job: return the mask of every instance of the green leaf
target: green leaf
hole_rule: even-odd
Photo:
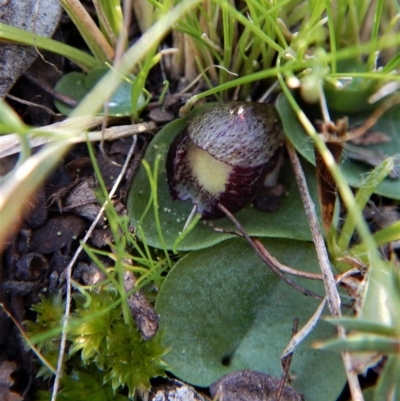
[[[370,388],[364,389],[363,388],[362,394],[363,392],[364,401],[374,401],[373,392],[374,394],[374,388],[368,387]]]
[[[346,114],[356,112],[373,109],[377,106],[368,102],[368,98],[377,90],[378,81],[361,77],[356,77],[352,79],[340,80],[343,86],[339,87],[334,86],[332,83],[325,81],[324,92],[329,109]],[[353,73],[366,73],[368,66],[356,58],[339,61],[337,68],[339,72],[349,74],[349,78]]]
[[[17,113],[6,103],[4,99],[0,99],[0,134],[8,134],[11,132],[17,132],[22,134],[28,131],[29,127],[24,124],[21,120]]]
[[[279,179],[286,187],[288,195],[282,199],[279,210],[274,213],[261,212],[252,207],[248,207],[236,214],[237,219],[241,222],[250,235],[262,237],[280,237],[304,240],[311,240],[311,235],[293,172],[288,162],[283,168]],[[172,249],[172,245],[183,228],[193,206],[191,202],[173,201],[170,195],[166,179],[165,164],[166,155],[170,144],[175,136],[183,129],[186,123],[187,119],[180,119],[172,122],[159,132],[148,147],[145,158],[152,166],[157,155],[161,155],[161,167],[158,178],[158,191],[159,213],[163,235],[168,249]],[[150,196],[150,188],[149,181],[144,168],[142,166],[134,180],[128,196],[128,208],[131,224],[136,228],[140,221],[148,243],[151,247],[162,248],[157,233],[154,213],[150,210],[141,222],[141,217],[148,204]],[[220,242],[228,238],[232,238],[232,234],[212,231],[212,227],[216,227],[231,231],[234,227],[227,218],[204,222],[200,222],[180,244],[177,250],[190,250],[208,247]],[[315,205],[318,205],[314,168],[305,164],[305,171]]]
[[[391,336],[396,336],[396,329],[390,326],[372,321],[357,318],[349,317],[343,317],[339,318],[330,318],[324,319],[333,324],[343,326],[347,330],[354,330],[382,335]]]
[[[104,76],[110,69],[106,67],[96,67],[87,74],[76,72],[72,72],[65,75],[59,80],[55,88],[55,90],[72,99],[80,102],[86,95],[91,96],[90,91]],[[129,73],[128,77],[130,81],[124,80],[108,102],[108,115],[113,116],[130,116],[132,111],[131,96],[132,96],[133,82],[135,80],[135,76]],[[72,110],[72,108],[57,100],[55,104],[58,110],[68,116]],[[141,94],[137,106],[138,111],[144,106],[145,102],[144,96]]]
[[[312,142],[301,125],[291,107],[285,96],[280,96],[278,100],[277,107],[279,113],[282,119],[286,136],[291,140],[296,149],[306,160],[315,165],[314,152],[314,147]],[[360,148],[391,156],[398,154],[400,149],[400,106],[396,106],[385,113],[371,129],[375,131],[384,133],[392,139],[389,142],[366,146]],[[360,162],[353,161],[347,158],[344,151],[340,165],[347,180],[350,185],[357,188],[361,186],[364,177],[372,168]],[[393,199],[400,200],[400,179],[394,179],[386,178],[377,188],[375,193]],[[367,113],[349,115],[350,126],[353,120],[357,122],[364,121],[370,115]]]
[[[384,261],[380,261],[380,263],[372,265],[369,268],[367,277],[361,295],[361,304],[358,318],[393,328],[399,337],[400,331],[400,274],[397,266],[393,263]]]
[[[109,24],[115,37],[118,37],[120,34],[122,29],[124,29],[123,15],[122,13],[121,4],[119,0],[104,0],[100,2],[100,3],[106,17],[106,20]]]
[[[317,300],[306,297],[283,282],[265,265],[258,258],[247,243],[241,239],[233,239],[209,248],[189,253],[180,260],[170,272],[161,289],[155,308],[160,315],[160,326],[164,333],[164,345],[171,349],[164,359],[171,367],[172,373],[191,384],[207,386],[226,373],[249,368],[275,376],[281,376],[280,355],[290,339],[294,317],[300,319],[300,327],[304,325],[315,311],[319,304]],[[321,320],[314,331],[294,352],[290,373],[294,377],[293,387],[299,392],[305,394],[305,399],[320,401],[322,393],[325,401],[335,400],[346,382],[340,354],[311,349],[310,345],[313,341],[330,338],[335,335],[332,326]],[[264,239],[263,244],[279,261],[302,270],[318,272],[318,265],[314,248],[311,243],[282,239]],[[321,282],[298,280],[307,287],[323,295],[323,286]]]
[[[392,337],[370,334],[351,334],[344,339],[337,339],[329,340],[323,343],[317,343],[317,346],[323,349],[328,350],[341,351],[360,352],[365,353],[369,352],[387,354],[394,354],[398,351],[399,343],[397,337]]]
[[[397,401],[400,399],[400,357],[397,355],[390,355],[379,378],[374,394],[374,401],[386,400],[390,400]]]
[[[43,36],[18,28],[2,23],[0,23],[0,38],[9,41],[17,43],[36,47],[43,50],[48,50],[56,54],[59,54],[71,60],[83,68],[92,68],[100,64],[96,59],[85,52],[76,48]]]

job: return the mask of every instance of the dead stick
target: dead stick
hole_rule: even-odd
[[[147,341],[154,337],[157,334],[159,321],[159,317],[152,306],[147,300],[143,291],[142,290],[138,290],[127,297],[127,301],[137,328],[141,333],[143,340]],[[130,293],[136,286],[136,278],[133,272],[127,269],[123,274],[124,282],[124,288],[126,293]],[[130,264],[130,260],[126,260],[126,264]]]
[[[314,273],[307,272],[295,269],[280,263],[279,261],[276,262],[279,263],[279,269],[281,272],[289,274],[294,276],[314,280],[318,280],[322,282],[323,278],[322,274]],[[234,235],[243,238],[245,237],[239,232],[234,230],[228,230],[221,228],[216,227],[212,227],[212,230],[216,232]],[[261,251],[265,249],[263,245],[260,240],[256,238],[252,238],[252,240],[255,244],[255,245],[259,247]]]
[[[291,144],[287,140],[287,148],[293,167],[300,192],[311,231],[313,240],[316,248],[318,261],[323,275],[323,279],[327,296],[328,305],[332,316],[337,317],[341,316],[340,305],[341,301],[337,290],[334,276],[332,272],[328,256],[323,237],[321,233],[315,211],[314,204],[309,193],[305,177],[295,150]]]
[[[293,354],[294,353],[291,353],[285,357],[281,360],[281,364],[283,369],[283,373],[280,384],[279,388],[275,396],[275,401],[279,401],[287,380],[289,370]],[[292,338],[296,335],[298,329],[299,319],[295,318],[293,323],[291,339]]]
[[[309,192],[303,170],[296,152],[292,144],[287,140],[286,145],[290,159],[292,163],[298,185],[312,234],[313,240],[315,245],[320,266],[323,275],[329,309],[333,317],[341,317],[340,302],[340,297],[338,293],[333,274],[330,266],[328,254],[325,245],[323,237],[321,233],[316,215],[314,205]],[[357,375],[352,368],[351,356],[349,352],[342,352],[342,359],[344,364],[349,386],[352,396],[353,401],[364,401]],[[338,336],[342,339],[346,339],[346,334],[343,326],[337,326]]]

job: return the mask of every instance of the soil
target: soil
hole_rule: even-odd
[[[25,216],[21,217],[1,256],[0,283],[0,301],[4,306],[0,311],[0,400],[33,400],[37,389],[47,389],[48,384],[36,378],[39,366],[34,360],[33,353],[26,348],[18,327],[26,320],[35,320],[35,314],[30,308],[40,301],[41,296],[65,290],[65,271],[82,239],[96,217],[101,207],[95,194],[98,184],[86,144],[80,144],[72,148],[31,199],[26,200]],[[44,126],[64,119],[57,113],[52,95],[46,92],[47,87],[53,88],[60,77],[67,72],[79,69],[61,57],[42,51],[45,62],[40,57],[18,81],[11,90],[10,95],[30,102],[34,105],[27,105],[11,99],[7,100],[24,122],[33,126]],[[98,143],[94,145],[97,162],[108,190],[110,190],[120,172],[132,142],[131,137],[105,143],[103,150]],[[126,215],[126,197],[133,178],[140,164],[141,156],[156,131],[138,136],[134,152],[122,181],[113,198],[115,209],[122,215]],[[179,109],[178,98],[169,97],[169,109],[163,108],[156,102],[150,104],[142,114],[143,121],[154,121],[160,126],[175,118]],[[74,265],[73,278],[79,282],[88,284],[97,270],[88,256],[83,251]],[[102,219],[97,225],[88,241],[89,246],[104,250],[108,249],[112,237],[106,221]],[[77,47],[85,48],[73,24],[65,17],[54,37]],[[155,100],[163,86],[159,68],[151,72],[147,87]],[[0,160],[0,171],[2,176],[17,163],[17,156],[10,156]],[[131,31],[133,35],[139,31],[134,23]],[[129,118],[117,124],[130,124]]]

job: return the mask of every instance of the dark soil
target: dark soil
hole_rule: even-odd
[[[39,365],[34,360],[33,353],[26,348],[17,324],[21,326],[25,320],[35,320],[35,313],[31,311],[32,306],[40,301],[40,296],[65,290],[65,271],[82,239],[101,208],[96,195],[98,184],[86,144],[73,146],[56,169],[32,198],[26,200],[25,214],[16,225],[14,233],[10,238],[1,257],[0,284],[0,301],[4,306],[0,311],[0,400],[33,400],[37,389],[48,389],[49,383],[36,378]],[[13,100],[7,100],[25,123],[35,126],[44,126],[61,120],[65,117],[50,112],[57,113],[52,96],[45,88],[53,88],[62,74],[78,68],[63,58],[43,51],[46,62],[39,58],[14,86],[10,94],[19,98],[47,108],[28,106]],[[130,137],[106,143],[102,152],[98,144],[93,144],[100,171],[109,191],[120,172],[132,142]],[[154,120],[160,126],[175,118],[179,106],[174,98],[168,110],[161,108],[157,101],[158,92],[163,87],[160,71],[156,69],[151,74],[147,88],[152,92],[154,101],[142,114],[143,121]],[[122,215],[126,215],[126,196],[132,180],[140,164],[140,160],[153,133],[139,136],[127,171],[113,199],[116,210]],[[105,250],[112,239],[111,233],[105,220],[101,219],[88,242],[89,246]],[[89,257],[83,251],[74,266],[73,278],[82,283],[88,283],[95,267]],[[84,47],[72,23],[64,16],[55,37],[77,47]],[[0,160],[0,168],[2,175],[11,170],[17,161],[17,155]],[[134,22],[131,31],[133,35],[139,32]],[[117,122],[122,125],[132,123],[126,120]],[[13,317],[15,324],[9,316]]]

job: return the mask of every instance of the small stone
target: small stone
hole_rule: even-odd
[[[224,376],[210,386],[210,395],[215,399],[226,401],[274,401],[277,392],[279,388],[281,379],[259,372],[248,370],[242,370]],[[291,386],[285,385],[280,397],[280,401],[303,401],[303,397],[298,394]]]
[[[149,113],[149,117],[155,122],[159,124],[166,123],[173,120],[176,116],[174,114],[161,108],[155,108]]]

